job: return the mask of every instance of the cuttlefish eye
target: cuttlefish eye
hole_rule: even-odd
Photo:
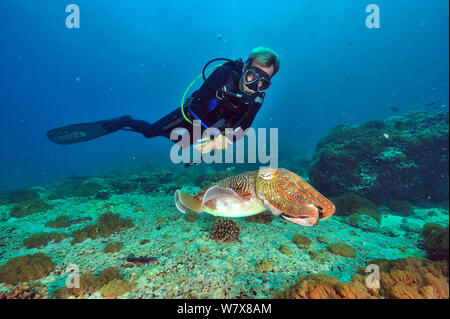
[[[274,169],[266,168],[262,168],[264,169],[260,169],[259,174],[260,177],[266,180],[269,180],[273,178],[274,176],[275,171]]]

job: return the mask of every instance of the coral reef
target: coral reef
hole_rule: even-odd
[[[348,258],[355,258],[356,256],[356,250],[352,247],[346,244],[342,243],[338,243],[334,244],[330,244],[327,246],[327,250],[333,254]]]
[[[0,267],[0,282],[11,284],[16,284],[21,282],[25,282],[38,279],[48,275],[50,273],[55,269],[55,265],[50,258],[45,255],[41,253],[37,253],[33,255],[28,255],[17,257],[10,259],[7,263]]]
[[[229,242],[238,241],[240,233],[240,228],[238,224],[234,220],[225,218],[215,218],[215,220],[211,232],[211,237],[214,241],[225,242]]]
[[[48,299],[48,292],[46,287],[42,286],[38,283],[31,283],[25,282],[16,285],[11,288],[8,292],[4,292],[0,293],[0,300],[3,299]]]
[[[47,233],[43,232],[45,233],[36,233],[25,239],[24,239],[23,243],[25,247],[29,249],[32,248],[40,248],[45,247],[48,243],[53,241],[54,242],[58,243],[62,241],[64,239],[68,237],[68,234],[55,232]]]
[[[377,205],[372,201],[357,195],[350,193],[346,193],[335,197],[329,198],[334,204],[336,208],[336,215],[341,216],[348,216],[354,213],[366,214],[374,218],[379,222],[381,218],[381,216],[377,208]]]
[[[335,127],[328,135],[318,143],[313,163],[308,172],[311,184],[327,196],[336,196],[350,191],[379,203],[384,203],[391,199],[402,199],[414,202],[425,200],[448,200],[449,170],[448,152],[449,138],[449,113],[409,112],[401,117],[391,117],[384,121],[372,121],[359,126],[351,127],[343,125]]]
[[[124,244],[123,242],[111,242],[113,243],[109,243],[104,247],[103,252],[108,253],[114,253],[119,251],[123,248]]]
[[[256,265],[256,267],[259,271],[264,273],[268,272],[272,272],[274,268],[274,263],[263,259],[264,260],[259,260]]]
[[[48,197],[50,200],[70,198],[73,197],[88,197],[95,196],[99,191],[103,189],[103,186],[98,183],[92,181],[76,180],[69,180],[56,187],[53,191]]]
[[[111,193],[107,191],[100,191],[95,195],[95,199],[102,200],[107,200],[111,197]]]
[[[102,288],[100,292],[101,292],[102,297],[110,299],[111,298],[116,298],[132,290],[133,288],[132,284],[129,281],[121,279],[118,279],[111,281]]]
[[[121,218],[119,214],[107,212],[99,216],[97,223],[93,225],[89,225],[79,230],[75,230],[72,234],[73,239],[71,244],[76,244],[82,242],[88,238],[95,239],[102,237],[104,238],[108,237],[112,234],[121,230],[129,228],[134,227],[134,225],[131,219],[125,219]]]
[[[262,224],[268,224],[272,222],[274,218],[274,215],[270,212],[264,212],[262,213],[246,217],[246,221],[248,222]]]
[[[308,238],[299,234],[295,234],[292,239],[292,242],[297,245],[298,248],[301,249],[308,249],[309,247],[312,243],[311,239]]]
[[[407,216],[411,215],[413,212],[414,207],[413,206],[409,201],[403,200],[391,200],[386,203],[386,206],[394,213],[399,214],[397,215]]]
[[[444,227],[440,225],[431,223],[426,223],[423,228],[421,234],[424,240],[424,244],[423,245],[428,257],[432,260],[443,260],[448,262],[449,258],[449,227]]]
[[[111,282],[118,280],[122,280],[124,277],[117,268],[110,267],[101,271],[97,277],[90,273],[80,275],[79,284],[79,288],[69,288],[65,286],[56,291],[56,297],[60,299],[75,298],[83,297],[93,293],[100,290]]]
[[[40,198],[36,191],[27,189],[18,189],[20,190],[15,190],[7,193],[5,197],[6,199],[6,204],[14,204],[12,203],[18,204],[26,202],[30,202],[35,201],[40,199]]]
[[[274,297],[284,299],[370,299],[374,298],[387,299],[422,299],[441,298],[445,299],[449,298],[448,267],[446,263],[414,258],[410,258],[394,260],[374,260],[368,263],[378,265],[380,270],[380,288],[366,288],[366,278],[364,269],[361,270],[351,278],[351,282],[340,282],[338,279],[327,274],[313,274],[306,276],[300,276],[295,284],[276,294]]]
[[[47,203],[40,199],[34,199],[27,201],[23,201],[13,207],[10,212],[10,216],[13,217],[19,218],[27,216],[33,214],[43,212],[45,212],[53,208],[53,206]]]
[[[64,228],[69,226],[68,222],[66,221],[71,219],[71,216],[63,215],[61,215],[59,216],[53,220],[49,221],[45,224],[46,227],[55,228]]]
[[[286,245],[282,244],[276,249],[278,250],[283,254],[288,255],[288,256],[293,254],[293,253]]]
[[[190,213],[186,213],[184,217],[185,220],[192,223],[192,222],[196,222],[199,218],[198,213],[194,213],[188,212]]]
[[[379,224],[374,218],[370,216],[365,214],[354,213],[348,217],[348,224],[352,226],[368,232],[376,232],[379,228]]]

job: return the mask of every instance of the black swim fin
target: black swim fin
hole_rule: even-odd
[[[75,124],[63,127],[53,129],[47,132],[47,136],[52,142],[65,145],[88,141],[117,131],[130,125],[132,118],[127,115],[119,118],[87,123]]]

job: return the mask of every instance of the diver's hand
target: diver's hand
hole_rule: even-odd
[[[219,150],[223,150],[228,148],[228,145],[231,145],[232,143],[229,138],[223,135],[219,135],[212,139],[208,137],[198,140],[199,144],[195,145],[194,146],[195,149],[203,153],[204,154],[209,153],[213,150],[215,149]]]

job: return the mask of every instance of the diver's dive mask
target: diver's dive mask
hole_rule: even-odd
[[[271,84],[270,77],[266,72],[259,68],[254,66],[246,65],[242,76],[243,84],[249,89],[255,92],[266,92],[269,88]]]

